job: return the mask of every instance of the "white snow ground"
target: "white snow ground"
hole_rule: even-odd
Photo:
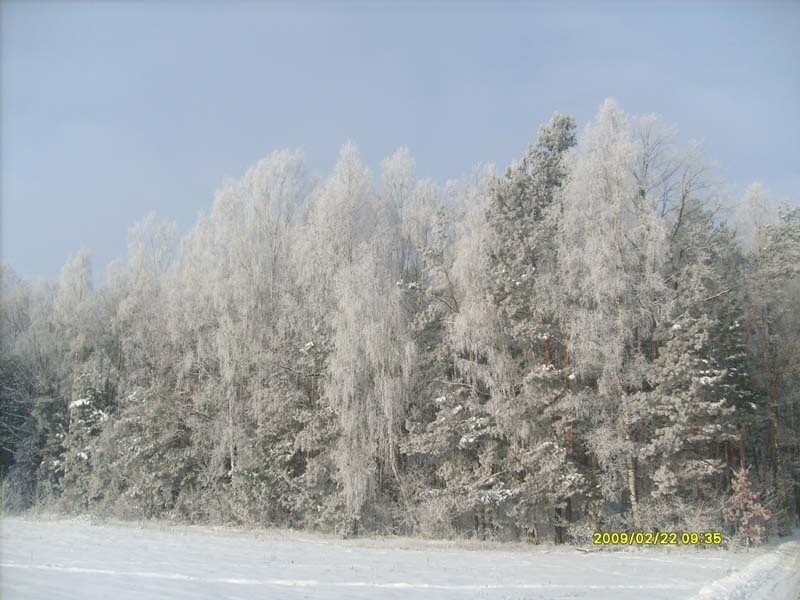
[[[0,539],[0,596],[3,600],[80,598],[84,599],[302,599],[531,599],[694,599],[740,598],[797,600],[800,589],[800,538],[750,554],[710,549],[626,549],[622,551],[580,552],[572,548],[514,547],[499,549],[463,549],[452,544],[401,539],[349,540],[287,532],[250,532],[214,528],[124,524],[94,525],[87,520],[38,520],[3,518]]]

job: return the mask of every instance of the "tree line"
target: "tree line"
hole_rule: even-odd
[[[776,210],[761,186],[752,184],[733,212],[724,209],[725,191],[698,147],[680,148],[673,131],[653,116],[630,118],[608,99],[579,136],[574,118],[556,113],[521,158],[500,175],[489,166],[441,187],[416,177],[414,160],[404,148],[384,161],[376,184],[351,143],[344,147],[330,177],[316,181],[298,152],[276,151],[217,192],[211,209],[181,238],[173,225],[150,216],[130,231],[128,259],[110,264],[102,285],[94,286],[89,255],[83,251],[66,261],[58,282],[31,284],[3,265],[0,363],[3,500],[6,511],[43,507],[113,516],[314,528],[352,534],[367,532],[582,542],[595,530],[725,530],[750,542],[790,529],[800,511],[800,209],[787,204]]]

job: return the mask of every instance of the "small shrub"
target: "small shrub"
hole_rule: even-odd
[[[762,505],[758,494],[752,487],[749,475],[749,469],[743,468],[735,471],[732,486],[733,493],[729,501],[729,505],[723,512],[726,521],[731,524],[743,538],[747,546],[763,543],[766,539],[766,524],[771,518],[771,512]]]

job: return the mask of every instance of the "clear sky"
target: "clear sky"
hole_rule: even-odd
[[[81,3],[3,2],[1,103],[2,256],[19,274],[34,279],[56,277],[67,256],[87,247],[100,274],[112,258],[125,256],[128,227],[152,210],[187,231],[225,177],[239,177],[253,163],[276,148],[301,148],[314,174],[326,176],[344,142],[354,140],[374,174],[383,158],[400,146],[407,146],[417,161],[418,175],[441,182],[469,173],[475,164],[491,161],[503,167],[520,154],[555,110],[575,115],[582,127],[606,97],[613,96],[628,114],[656,113],[678,128],[683,138],[703,140],[707,155],[721,162],[720,175],[736,194],[750,181],[761,181],[776,198],[800,196],[800,2],[618,3],[389,3],[151,2],[116,1]]]

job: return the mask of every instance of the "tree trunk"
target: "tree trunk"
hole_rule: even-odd
[[[638,529],[641,527],[641,520],[637,493],[636,488],[636,481],[635,460],[632,454],[629,454],[627,458],[627,468],[626,466],[628,488],[630,496],[631,511],[635,528]]]
[[[397,461],[396,448],[394,440],[394,435],[390,433],[389,440],[389,460],[392,473],[397,483],[398,487],[407,515],[415,527],[419,528],[419,523],[407,494],[403,480],[400,475]]]
[[[555,507],[555,517],[556,521],[555,528],[554,532],[555,536],[554,542],[557,544],[564,544],[564,529],[562,524],[563,522],[563,510],[559,507]]]
[[[228,393],[228,424],[229,446],[230,471],[229,478],[232,480],[233,473],[235,469],[235,447],[234,443],[233,414],[233,393]]]
[[[634,526],[638,529],[641,525],[637,490],[636,483],[636,469],[635,458],[633,448],[633,440],[631,435],[630,420],[627,403],[624,393],[622,395],[622,414],[624,437],[629,447],[626,453],[626,477],[628,490],[630,498],[631,514],[634,522]]]
[[[739,450],[740,468],[745,468],[746,460],[745,446],[744,439],[744,435],[742,434],[739,440]]]

